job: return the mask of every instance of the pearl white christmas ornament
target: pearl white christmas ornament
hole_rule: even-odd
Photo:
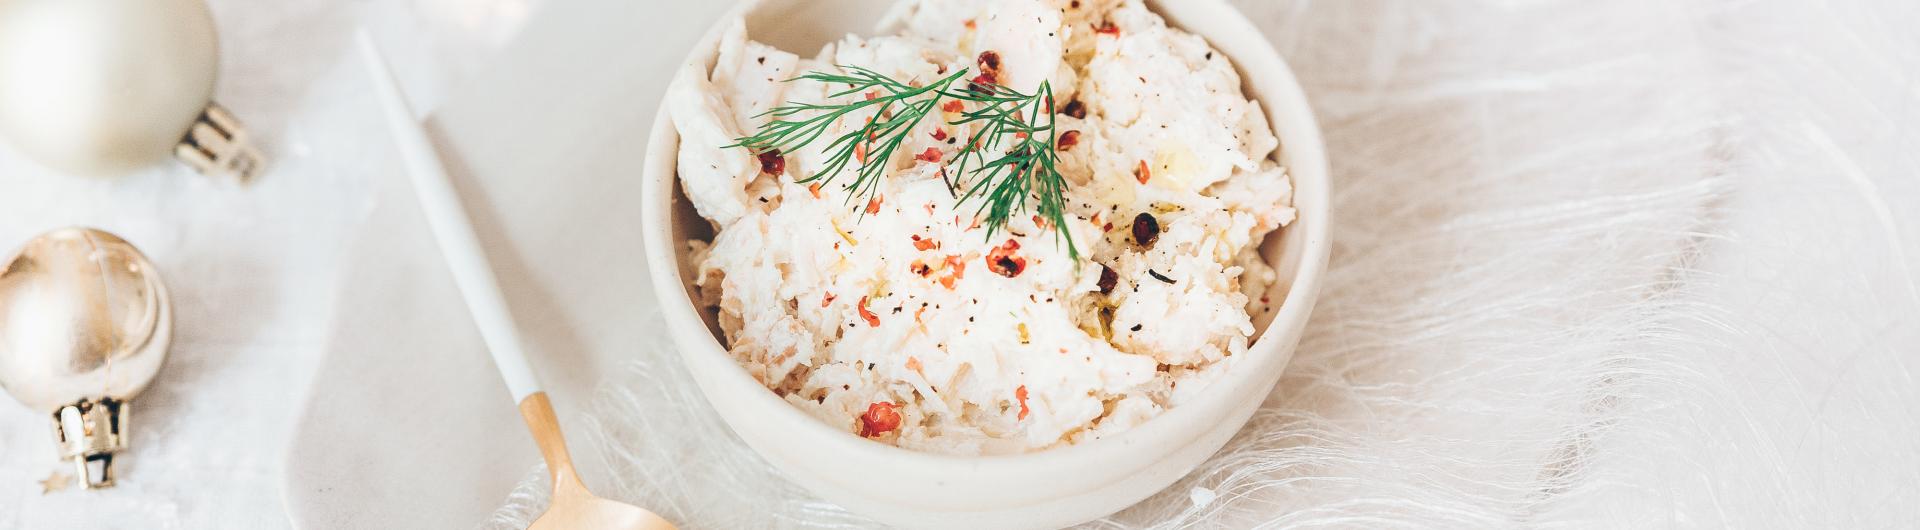
[[[218,65],[217,38],[209,12],[202,0],[0,0],[0,134],[21,152],[59,171],[87,175],[111,175],[149,167],[172,153],[204,173],[246,179],[259,165],[260,157],[237,122],[210,100]]]
[[[33,410],[50,416],[60,457],[74,464],[85,488],[112,486],[112,454],[128,447],[129,400],[144,389],[162,366],[170,346],[173,320],[167,289],[149,261],[133,246],[111,233],[85,228],[66,228],[43,234],[28,243],[0,269],[0,388]],[[100,465],[97,478],[89,466],[96,462]]]

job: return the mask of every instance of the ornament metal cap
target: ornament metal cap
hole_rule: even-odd
[[[175,157],[202,174],[244,184],[264,163],[263,156],[239,121],[224,108],[216,103],[209,103],[175,149]]]
[[[113,234],[89,228],[65,228],[46,233],[27,243],[0,271],[0,387],[31,409],[50,415],[59,457],[74,464],[85,488],[111,486],[113,454],[128,447],[129,400],[146,388],[164,361],[171,341],[172,318],[167,289],[149,261],[135,247]],[[99,463],[98,476],[90,471],[93,463]]]
[[[125,423],[129,413],[128,404],[111,398],[103,398],[98,400],[86,399],[61,407],[54,413],[53,424],[60,457],[72,463],[83,487],[89,489],[113,486],[112,468],[113,454],[129,447]],[[95,461],[100,464],[97,479],[90,466]]]

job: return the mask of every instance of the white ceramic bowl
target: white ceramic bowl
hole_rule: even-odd
[[[652,129],[643,192],[646,256],[666,323],[704,394],[735,432],[786,476],[828,500],[887,523],[915,527],[1032,528],[1064,526],[1108,515],[1162,490],[1217,451],[1242,426],[1274,386],[1298,342],[1315,301],[1328,256],[1328,171],[1321,137],[1304,96],[1287,65],[1249,21],[1221,0],[1149,0],[1148,5],[1175,26],[1203,37],[1236,64],[1248,94],[1261,102],[1281,142],[1280,159],[1293,176],[1298,221],[1269,237],[1261,249],[1283,278],[1268,296],[1284,300],[1278,311],[1254,322],[1260,332],[1243,362],[1199,397],[1120,435],[1071,446],[1011,456],[963,457],[916,452],[877,443],[828,426],[794,408],[757,383],[729,356],[719,337],[713,314],[695,307],[684,241],[711,238],[710,225],[696,214],[676,183],[676,159],[680,139],[663,107]],[[751,37],[805,55],[849,32],[869,33],[888,2],[881,0],[766,0],[745,2],[729,16],[745,15]],[[681,73],[710,70],[722,25],[718,23],[687,57]]]

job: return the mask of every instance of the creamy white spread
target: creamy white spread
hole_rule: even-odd
[[[692,205],[718,229],[713,242],[688,241],[704,303],[716,308],[731,353],[750,374],[786,401],[833,426],[901,447],[950,454],[1017,454],[1122,432],[1193,397],[1247,352],[1253,314],[1273,310],[1262,296],[1276,278],[1256,250],[1265,236],[1293,220],[1289,176],[1273,159],[1278,143],[1259,105],[1246,98],[1233,66],[1199,37],[1172,28],[1136,0],[926,0],[904,2],[889,15],[900,31],[883,37],[847,36],[808,59],[752,41],[739,20],[724,34],[713,70],[684,72],[670,89],[668,109],[681,136],[679,176]],[[767,123],[759,114],[785,102],[834,103],[829,87],[810,81],[786,81],[802,73],[858,64],[899,80],[929,82],[975,63],[988,50],[1000,57],[999,83],[1029,93],[1046,80],[1060,102],[1059,131],[1077,131],[1076,142],[1061,147],[1061,171],[1068,181],[1066,225],[1084,258],[1076,262],[1054,230],[1026,211],[989,239],[975,217],[979,202],[959,204],[940,175],[970,131],[947,123],[956,115],[937,111],[924,119],[889,163],[891,170],[869,201],[842,188],[851,174],[820,187],[795,183],[823,170],[825,140],[783,155],[773,168],[742,147],[726,147]],[[1144,213],[1160,228],[1144,246],[1133,225]],[[856,128],[866,116],[857,114],[826,133],[829,140]],[[1015,273],[999,257],[1024,260]],[[1104,294],[1101,279],[1108,269],[1112,282]]]

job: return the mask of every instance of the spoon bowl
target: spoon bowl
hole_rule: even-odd
[[[614,530],[674,530],[674,525],[650,511],[631,505],[598,497],[592,494],[578,477],[573,467],[560,428],[545,392],[535,392],[520,403],[523,418],[532,432],[549,469],[553,490],[548,510],[529,526],[529,530],[591,529]]]
[[[529,530],[551,530],[589,528],[616,530],[621,529],[640,529],[673,528],[654,513],[634,506],[593,496],[582,489],[574,500],[563,502],[557,493],[553,503],[548,511],[530,525]]]

